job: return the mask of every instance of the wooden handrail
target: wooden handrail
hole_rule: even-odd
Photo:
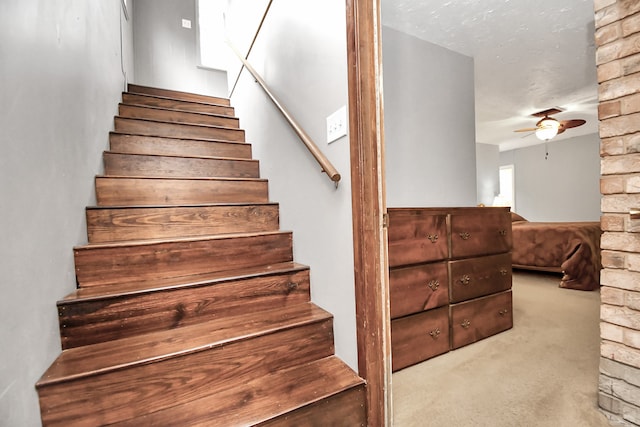
[[[341,176],[325,155],[320,150],[309,136],[294,119],[275,96],[268,88],[265,82],[256,71],[248,62],[244,57],[228,39],[227,41],[228,45],[242,62],[245,68],[250,72],[253,77],[260,85],[264,91],[285,118],[301,140],[322,168],[322,172],[326,173],[329,177],[337,186]]]
[[[260,21],[245,55],[243,56],[245,59],[248,58],[251,52],[260,32],[273,1],[274,0],[269,0],[269,2],[267,5]],[[234,83],[229,93],[229,98],[233,94],[240,78],[242,71],[243,65],[236,75]]]

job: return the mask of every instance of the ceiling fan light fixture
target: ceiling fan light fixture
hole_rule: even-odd
[[[549,117],[545,117],[537,123],[535,133],[537,138],[543,141],[548,141],[557,135],[560,125],[559,121]]]

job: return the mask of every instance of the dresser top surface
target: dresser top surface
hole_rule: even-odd
[[[437,214],[459,213],[463,213],[467,212],[471,213],[494,212],[499,211],[510,212],[510,207],[481,207],[475,206],[473,207],[387,207],[387,212],[418,212],[418,211]]]

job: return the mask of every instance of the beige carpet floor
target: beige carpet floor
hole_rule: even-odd
[[[599,293],[562,289],[557,286],[560,277],[542,273],[514,272],[513,288],[514,310],[514,328],[505,332],[394,373],[392,377],[394,427],[446,426],[451,427],[479,426],[576,427],[591,427],[610,426],[597,406],[599,350]]]

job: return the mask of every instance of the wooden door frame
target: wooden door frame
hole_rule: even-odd
[[[356,308],[358,363],[359,375],[367,381],[367,426],[392,426],[391,389],[391,351],[387,256],[386,203],[384,165],[384,145],[382,83],[382,58],[380,8],[380,0],[346,0],[347,16],[347,45],[349,104],[349,125],[351,164],[351,178],[353,222],[354,265]]]

